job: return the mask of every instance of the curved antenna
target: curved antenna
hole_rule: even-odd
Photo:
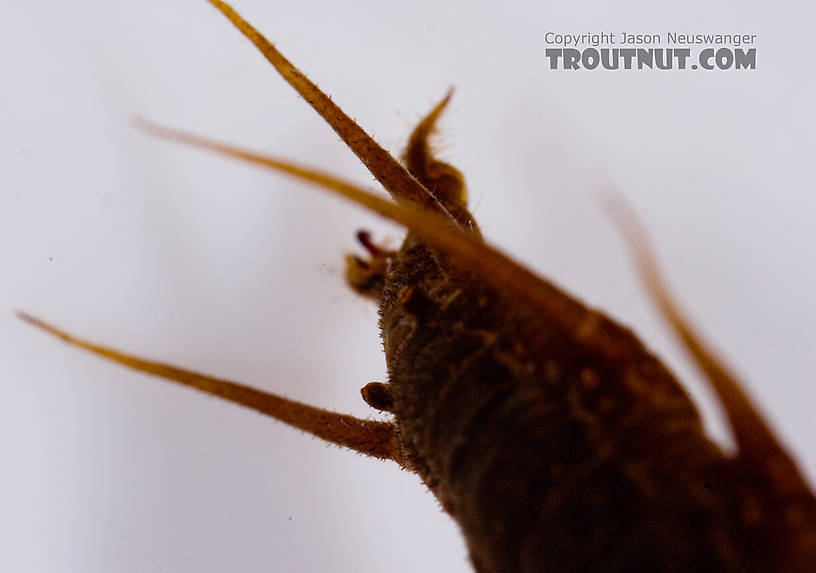
[[[437,213],[429,213],[407,203],[396,204],[333,176],[280,159],[243,149],[139,119],[136,124],[155,136],[205,149],[279,171],[314,184],[325,191],[342,196],[407,228],[440,252],[451,255],[447,262],[467,270],[488,269],[482,275],[483,280],[509,293],[560,328],[566,337],[610,360],[626,362],[642,355],[645,351],[642,345],[630,331],[575,299],[475,236],[452,224],[450,220]]]

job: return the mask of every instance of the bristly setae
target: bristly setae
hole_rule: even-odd
[[[389,381],[365,385],[362,396],[372,407],[392,413],[394,422],[371,422],[322,410],[239,385],[133,357],[76,338],[25,314],[21,316],[70,342],[124,364],[241,403],[329,441],[375,457],[392,460],[420,476],[463,530],[477,571],[808,571],[816,564],[816,502],[797,469],[730,374],[701,345],[667,295],[636,222],[618,215],[646,282],[664,314],[708,378],[726,411],[739,451],[729,457],[706,438],[693,404],[668,371],[624,328],[588,308],[485,244],[467,208],[463,179],[453,167],[434,160],[425,143],[448,96],[420,124],[409,141],[403,167],[369,137],[227,5],[211,0],[264,54],[281,74],[327,121],[396,200],[388,203],[334,177],[288,163],[145,123],[151,132],[274,168],[340,194],[408,227],[409,234],[399,251],[388,251],[360,236],[371,258],[348,258],[348,281],[357,291],[379,301]]]

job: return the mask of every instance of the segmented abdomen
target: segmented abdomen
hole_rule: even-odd
[[[736,570],[745,554],[745,536],[740,530],[728,485],[729,460],[704,436],[699,417],[687,395],[660,363],[646,352],[628,364],[609,364],[569,341],[562,333],[463,273],[446,269],[423,244],[408,240],[388,277],[382,298],[381,319],[397,425],[406,455],[449,513],[462,525],[477,571],[660,571]]]

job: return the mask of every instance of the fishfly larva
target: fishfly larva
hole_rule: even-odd
[[[417,144],[411,172],[426,188],[436,191],[435,201],[406,177],[407,191],[382,171],[384,159],[369,155],[373,148],[357,150],[388,190],[423,207],[422,212],[376,203],[385,213],[402,220],[413,232],[400,254],[384,251],[363,238],[371,253],[371,261],[350,260],[352,281],[360,290],[382,297],[386,352],[393,375],[388,386],[367,386],[367,402],[394,413],[399,440],[392,449],[389,425],[364,424],[341,438],[335,425],[321,435],[374,455],[391,457],[420,474],[463,528],[479,571],[634,568],[649,570],[805,570],[813,553],[812,496],[803,482],[792,507],[762,505],[776,485],[793,483],[796,471],[780,453],[766,474],[757,460],[767,460],[768,437],[750,411],[735,411],[739,396],[723,398],[742,451],[762,451],[737,472],[705,438],[685,396],[628,334],[559,294],[548,298],[549,289],[496,253],[452,229],[431,215],[438,212],[468,231],[471,220],[458,196],[458,179],[448,166],[437,164]],[[415,388],[401,387],[409,380],[440,385],[423,391],[440,394],[432,400]],[[298,409],[293,415],[305,430],[315,431],[314,420]],[[616,393],[604,394],[605,386],[632,400],[631,412],[615,402]],[[334,186],[336,182],[302,170],[293,174]],[[677,451],[688,457],[681,463],[660,455]],[[774,529],[761,524],[775,510]],[[470,396],[478,381],[492,385]],[[435,170],[442,171],[450,183],[442,186]],[[244,399],[255,404],[263,398],[245,394]],[[747,421],[742,443],[738,421]],[[745,486],[743,479],[770,482]],[[555,448],[542,457],[530,453]],[[525,480],[518,480],[515,471],[524,472]],[[356,423],[344,418],[339,426]],[[140,369],[155,368],[139,362]]]

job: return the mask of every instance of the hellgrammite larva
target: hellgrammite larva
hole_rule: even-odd
[[[220,0],[209,0],[256,46],[284,78],[323,117],[395,200],[390,202],[318,171],[141,121],[150,133],[276,169],[345,197],[407,227],[407,236],[398,251],[377,246],[365,232],[357,235],[370,257],[346,256],[346,279],[355,291],[379,302],[380,324],[389,376],[386,383],[368,383],[361,391],[365,403],[392,416],[391,422],[365,420],[320,409],[241,385],[132,356],[75,337],[23,312],[19,316],[72,344],[122,364],[252,408],[327,441],[379,459],[388,459],[418,474],[463,531],[474,568],[480,573],[559,571],[816,571],[816,500],[796,466],[735,380],[700,340],[669,297],[642,229],[624,204],[614,214],[645,283],[660,310],[705,375],[726,412],[737,450],[729,456],[705,436],[698,412],[679,383],[630,331],[586,306],[487,245],[466,205],[464,178],[455,168],[434,158],[427,143],[450,93],[421,121],[411,135],[401,163],[396,161],[236,12]]]

